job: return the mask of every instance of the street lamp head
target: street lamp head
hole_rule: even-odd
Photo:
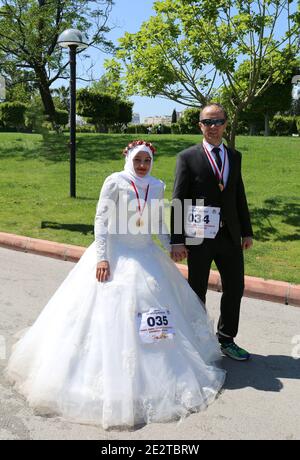
[[[57,41],[58,45],[64,48],[69,48],[67,47],[73,46],[72,45],[82,49],[88,47],[87,38],[85,34],[80,31],[76,29],[66,29],[66,30],[62,32],[59,36]]]

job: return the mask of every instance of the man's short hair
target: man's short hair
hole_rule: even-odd
[[[224,114],[226,120],[228,119],[228,115],[226,110],[223,105],[219,103],[212,102],[207,104],[203,107],[202,108],[200,112],[200,122],[201,120],[201,115],[204,109],[214,106],[219,108]]]

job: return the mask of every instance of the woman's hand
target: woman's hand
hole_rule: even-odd
[[[96,273],[96,279],[100,282],[108,281],[108,280],[110,276],[110,266],[108,261],[102,261],[97,264]]]

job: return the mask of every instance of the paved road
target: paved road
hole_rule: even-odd
[[[149,425],[134,431],[104,431],[99,427],[83,425],[67,422],[60,418],[47,418],[36,416],[23,399],[8,385],[3,376],[3,370],[7,361],[15,335],[21,330],[31,325],[49,298],[73,266],[72,263],[0,248],[0,439],[53,439],[134,440],[138,439],[151,440],[173,440],[236,439],[300,439],[300,308],[244,298],[243,303],[238,343],[252,351],[252,360],[246,363],[239,363],[224,357],[222,365],[228,372],[224,390],[218,399],[204,412],[192,415],[179,423],[157,424]],[[208,308],[212,317],[217,319],[220,294],[211,291],[208,296]],[[299,359],[292,358],[293,354],[298,355]],[[299,344],[292,344],[293,340]]]

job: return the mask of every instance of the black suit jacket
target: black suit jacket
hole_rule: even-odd
[[[241,153],[227,148],[229,163],[229,175],[226,187],[222,193],[219,188],[218,181],[201,143],[187,149],[179,153],[177,159],[176,171],[173,195],[173,199],[179,199],[183,205],[183,200],[187,199],[195,201],[197,199],[204,199],[204,206],[221,207],[221,218],[225,223],[235,244],[241,245],[241,237],[253,235],[249,212],[241,172]],[[183,224],[184,216],[182,212],[182,231],[179,235],[174,233],[174,208],[172,208],[171,217],[171,244],[185,244],[184,226]]]

